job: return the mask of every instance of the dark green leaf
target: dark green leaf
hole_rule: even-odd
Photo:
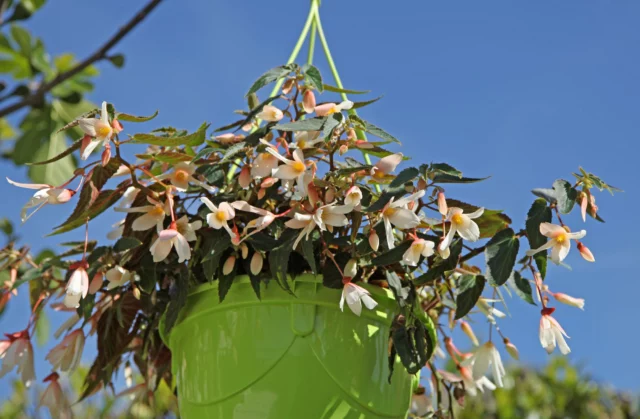
[[[476,178],[462,177],[441,173],[436,173],[432,179],[434,183],[444,184],[453,183],[474,183],[482,181],[487,179],[490,177],[480,178]]]
[[[388,186],[389,189],[395,189],[400,188],[404,189],[404,185],[409,182],[412,182],[419,174],[418,169],[414,167],[410,167],[402,170],[396,177]]]
[[[392,333],[393,345],[402,363],[410,374],[416,374],[424,365],[419,364],[417,355],[413,340],[408,330],[405,326],[397,326]]]
[[[350,119],[363,127],[363,130],[386,141],[389,141],[399,143],[399,141],[393,136],[382,129],[356,116],[352,114],[349,117]]]
[[[540,233],[540,224],[544,222],[551,222],[552,216],[551,210],[544,199],[536,199],[533,203],[527,215],[527,219],[525,224],[527,233],[527,238],[531,249],[536,249],[546,243],[547,238]],[[535,254],[534,260],[543,279],[546,277],[547,256],[547,250]]]
[[[101,257],[109,253],[111,247],[107,246],[100,246],[98,247],[97,247],[92,251],[87,259],[87,262],[91,265],[98,261]]]
[[[485,256],[487,267],[487,278],[492,286],[501,286],[508,280],[516,261],[517,256],[519,249],[519,239],[511,228],[505,228],[497,233],[494,237],[490,239],[486,246],[485,252]]]
[[[579,192],[567,181],[560,178],[553,183],[553,189],[537,188],[532,191],[533,194],[542,198],[553,204],[556,204],[559,211],[564,214],[568,213],[572,210]]]
[[[115,243],[114,248],[114,252],[120,252],[138,247],[143,243],[140,240],[134,237],[122,237]]]
[[[118,68],[122,68],[123,67],[125,62],[125,58],[123,54],[115,54],[117,55],[109,56],[108,59],[114,66]]]
[[[131,139],[132,143],[150,144],[168,147],[173,147],[183,145],[187,145],[193,147],[200,145],[205,141],[206,131],[209,126],[210,125],[205,123],[194,133],[185,136],[169,137],[156,136],[149,134],[135,134]]]
[[[153,255],[149,252],[145,252],[140,261],[140,269],[137,271],[140,276],[140,280],[139,285],[143,292],[147,293],[151,293],[155,289],[157,282],[157,271],[156,273],[157,264],[153,260]]]
[[[293,250],[293,244],[299,232],[294,230],[286,230],[280,238],[280,245],[270,251],[268,259],[271,272],[273,278],[285,291],[292,292],[288,282],[289,270],[289,259]]]
[[[222,303],[224,300],[233,283],[236,273],[237,260],[236,259],[234,266],[229,274],[226,275],[222,274],[219,278],[218,291],[219,301]]]
[[[325,122],[322,127],[322,134],[325,139],[331,139],[333,132],[344,120],[344,116],[340,113],[335,113],[328,116]]]
[[[381,211],[387,204],[393,198],[397,198],[407,193],[404,189],[400,190],[388,191],[383,192],[379,197],[373,204],[368,207],[363,209],[363,211],[368,212],[374,212]]]
[[[256,92],[260,89],[266,85],[270,83],[278,80],[285,77],[294,70],[298,66],[295,64],[290,64],[282,66],[276,67],[271,69],[258,78],[253,84],[245,96],[246,97]]]
[[[533,305],[536,305],[533,299],[532,292],[532,287],[530,283],[527,279],[523,278],[521,274],[514,270],[508,281],[509,284],[516,294],[525,301]]]
[[[486,281],[482,275],[463,275],[458,282],[458,294],[456,298],[456,305],[455,320],[460,319],[470,312],[471,310],[476,304],[483,291]]]
[[[362,91],[346,89],[324,84],[323,86],[325,90],[336,93],[353,94],[365,94],[370,93],[370,90]]]
[[[171,286],[169,291],[170,301],[166,309],[164,325],[165,329],[164,333],[168,337],[171,330],[177,321],[180,311],[185,305],[187,301],[189,284],[188,279],[188,273],[182,273],[182,272],[174,276],[174,281]]]
[[[384,96],[380,96],[376,98],[371,100],[358,102],[354,102],[352,108],[353,109],[358,109],[366,106],[376,102],[382,98]]]
[[[179,152],[173,151],[163,151],[156,154],[137,154],[136,157],[145,160],[150,159],[161,162],[166,163],[174,164],[180,162],[185,162],[192,161],[193,157],[187,154]]]
[[[155,118],[158,114],[158,110],[156,110],[152,115],[148,116],[136,116],[124,113],[118,113],[116,118],[120,121],[135,122],[146,122],[151,120]]]
[[[314,250],[313,241],[311,240],[302,240],[301,243],[302,252],[305,259],[309,265],[313,273],[316,274],[318,273],[317,267]]]
[[[343,271],[348,261],[352,257],[347,253],[339,253],[333,256],[336,262],[340,267],[339,271],[336,265],[331,259],[327,258],[325,261],[324,267],[322,271],[323,279],[323,285],[328,288],[343,289],[344,286],[343,281],[343,277],[340,271],[341,269]]]
[[[445,163],[432,163],[429,168],[429,171],[434,173],[457,177],[458,179],[462,179],[462,172],[449,165]]]
[[[457,265],[459,257],[462,251],[462,240],[457,240],[450,245],[450,256],[446,259],[436,258],[434,262],[426,273],[414,279],[413,284],[417,286],[423,285],[431,283],[448,271],[453,270]]]
[[[212,281],[215,279],[220,264],[220,260],[223,254],[231,245],[231,241],[229,236],[225,231],[219,230],[211,237],[207,237],[203,247],[203,257],[201,262],[203,266],[204,273],[207,280]]]
[[[232,160],[237,156],[243,152],[247,151],[246,150],[247,145],[243,142],[239,142],[239,143],[234,144],[227,149],[226,149],[223,157],[221,161],[219,162],[220,164],[225,163]]]
[[[100,192],[98,196],[88,209],[85,210],[75,218],[72,220],[68,220],[57,228],[56,230],[48,235],[49,236],[60,234],[74,229],[84,224],[87,219],[92,219],[96,217],[119,200],[124,193],[124,189],[118,189],[114,190],[104,190]]]
[[[316,118],[311,118],[300,121],[296,121],[291,123],[281,124],[276,124],[272,129],[283,131],[319,131],[323,129],[323,127],[327,121],[328,117],[314,117]]]
[[[306,82],[315,88],[321,93],[322,93],[324,89],[321,75],[318,69],[315,66],[311,65],[305,70],[305,76]]]
[[[374,258],[371,262],[372,265],[377,266],[385,266],[400,262],[402,260],[404,253],[408,250],[411,245],[412,241],[406,241],[401,243],[396,247],[385,252]]]

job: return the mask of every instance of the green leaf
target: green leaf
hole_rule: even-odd
[[[169,137],[156,136],[149,134],[135,134],[131,139],[131,143],[158,145],[160,146],[171,147],[186,145],[193,147],[198,146],[204,143],[207,128],[209,127],[209,124],[204,123],[196,132],[185,136]]]
[[[445,184],[452,183],[458,183],[462,184],[469,183],[474,183],[482,181],[488,179],[489,177],[480,178],[460,177],[456,175],[453,175],[441,173],[436,173],[432,178],[433,183]]]
[[[163,151],[156,154],[139,154],[135,156],[144,160],[150,159],[161,162],[173,164],[180,162],[192,161],[193,157],[187,154],[175,151]]]
[[[532,292],[532,287],[530,283],[527,279],[523,278],[521,274],[514,270],[508,281],[509,284],[516,294],[525,301],[532,305],[536,305],[533,299]]]
[[[362,91],[346,89],[324,84],[323,86],[325,90],[336,93],[353,94],[365,94],[370,93],[370,90]]]
[[[322,78],[319,70],[315,66],[311,65],[305,70],[305,76],[306,82],[315,88],[321,93],[323,92],[324,88],[322,82]]]
[[[490,239],[486,246],[485,252],[485,256],[487,267],[487,272],[486,277],[492,286],[501,286],[508,280],[515,264],[520,244],[519,239],[511,228],[505,228],[497,233],[494,237]]]
[[[299,232],[294,230],[285,230],[285,233],[279,238],[280,245],[270,251],[268,259],[271,272],[273,279],[286,291],[291,293],[291,289],[288,283],[289,268],[288,270],[290,256],[293,249],[293,244]]]
[[[125,62],[125,58],[123,54],[118,54],[110,56],[109,55],[108,59],[114,66],[118,68],[122,68],[123,67]]]
[[[363,209],[364,212],[374,212],[381,211],[389,201],[393,198],[397,198],[407,193],[404,189],[398,190],[386,191],[381,194],[375,202],[368,207]]]
[[[353,109],[358,109],[366,106],[376,102],[382,98],[384,96],[380,96],[376,98],[371,100],[358,102],[354,102],[352,108]]]
[[[388,186],[389,189],[395,189],[400,188],[404,189],[404,185],[409,182],[412,182],[415,178],[419,176],[419,172],[417,168],[413,167],[409,167],[402,170],[396,177]]]
[[[151,293],[155,289],[157,282],[157,271],[156,273],[157,264],[153,261],[153,257],[150,252],[145,252],[140,261],[140,269],[137,271],[140,276],[140,280],[139,285],[142,291],[146,293]]]
[[[59,160],[71,154],[75,151],[81,148],[82,140],[78,140],[69,147],[59,154],[47,160],[31,163],[25,163],[28,165],[42,165],[51,163]]]
[[[44,346],[47,342],[49,336],[50,330],[50,323],[46,312],[41,312],[41,314],[37,317],[35,329],[36,338],[36,342],[39,347]]]
[[[314,275],[317,275],[318,272],[313,245],[313,240],[302,240],[301,243],[302,253],[305,259],[309,265]]]
[[[429,171],[436,174],[442,174],[455,177],[462,180],[462,172],[451,166],[445,163],[432,163],[429,168]]]
[[[207,237],[204,247],[202,262],[204,273],[207,280],[212,281],[215,279],[220,264],[220,260],[224,252],[231,246],[231,242],[230,238],[226,232],[220,230],[215,233],[213,237]]]
[[[352,114],[348,117],[356,123],[362,126],[364,131],[368,133],[378,137],[384,140],[393,142],[400,143],[396,138],[382,129],[356,116]]]
[[[493,210],[485,208],[483,213],[481,216],[474,220],[479,227],[480,231],[480,238],[491,238],[499,231],[508,227],[513,222],[506,214],[502,213],[502,210]],[[456,200],[452,199],[447,199],[448,208],[455,207],[463,208],[464,213],[470,213],[479,209],[479,207]]]
[[[385,252],[374,258],[370,263],[374,266],[387,266],[401,261],[405,252],[408,250],[412,242],[409,240],[401,243],[397,246]]]
[[[453,270],[457,265],[459,257],[462,251],[462,240],[457,240],[450,245],[450,256],[446,259],[442,259],[438,257],[434,261],[427,272],[419,277],[415,278],[413,282],[415,286],[419,286],[431,283],[448,271]]]
[[[322,134],[325,139],[331,139],[333,132],[344,120],[344,116],[340,113],[335,113],[328,116],[325,123],[322,127]]]
[[[111,250],[109,246],[101,246],[97,247],[92,251],[87,259],[87,262],[91,265],[98,261],[101,257],[109,253],[110,249]]]
[[[317,117],[313,118],[309,118],[301,121],[296,121],[291,123],[281,124],[276,124],[272,129],[283,131],[318,131],[322,130],[324,126],[328,119],[328,117]]]
[[[51,135],[49,139],[33,154],[33,159],[37,161],[46,161],[51,160],[52,162],[45,165],[34,165],[29,168],[29,176],[35,183],[46,183],[55,185],[59,185],[64,183],[71,177],[76,166],[73,158],[69,153],[65,154],[69,148],[63,135],[59,133]],[[75,144],[70,147],[75,147]]]
[[[431,317],[427,315],[424,311],[415,306],[414,313],[418,320],[421,321],[426,331],[429,342],[428,350],[426,355],[427,361],[432,357],[438,342],[437,335],[436,327]]]
[[[119,121],[134,122],[145,122],[149,121],[153,119],[158,115],[159,111],[157,109],[152,115],[148,116],[136,116],[124,113],[118,113],[116,117]]]
[[[226,275],[222,274],[219,278],[218,290],[219,302],[223,302],[225,298],[233,283],[233,281],[236,275],[236,269],[238,262],[236,258],[235,263],[230,273]],[[226,259],[225,262],[226,264]]]
[[[470,312],[473,307],[475,306],[483,291],[486,281],[482,275],[463,275],[458,282],[458,294],[456,298],[456,307],[455,320],[460,319]]]
[[[544,199],[540,198],[534,201],[527,215],[527,219],[525,225],[527,233],[527,238],[531,249],[536,249],[546,243],[547,239],[545,236],[540,233],[540,224],[544,222],[551,222],[552,218],[552,212]],[[543,279],[546,277],[547,256],[547,251],[545,250],[534,255],[534,260]]]
[[[135,248],[141,245],[142,241],[134,237],[122,237],[115,243],[114,248],[114,252],[120,252]]]
[[[225,152],[224,156],[223,157],[219,163],[221,164],[233,160],[235,157],[243,152],[246,152],[246,148],[247,146],[244,142],[240,142],[230,146]]]
[[[174,281],[170,288],[169,292],[170,300],[168,305],[164,314],[164,332],[167,337],[177,320],[181,309],[186,305],[189,287],[188,274],[179,274],[174,276]]]
[[[542,198],[553,204],[556,204],[559,211],[564,214],[568,214],[572,210],[579,192],[567,181],[562,179],[558,179],[553,184],[553,189],[539,188],[532,190],[533,194]]]
[[[278,80],[285,77],[299,66],[295,64],[289,64],[282,66],[276,67],[271,69],[258,78],[253,84],[245,96],[246,97],[256,92],[260,89],[266,85],[270,83]]]
[[[74,219],[69,219],[64,223],[57,227],[58,228],[47,236],[51,236],[70,231],[84,224],[86,219],[92,219],[96,217],[118,201],[124,194],[124,189],[118,189],[114,190],[102,190],[97,197],[87,209],[76,215]]]
[[[22,54],[27,57],[31,55],[31,36],[27,30],[15,24],[11,26],[10,31],[13,38],[18,45],[20,49]]]

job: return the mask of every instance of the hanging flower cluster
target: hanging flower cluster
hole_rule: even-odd
[[[68,406],[56,399],[58,374],[72,371],[79,363],[87,336],[98,334],[98,345],[111,345],[93,363],[86,384],[91,391],[108,382],[129,352],[144,359],[145,381],[135,391],[154,390],[156,373],[168,380],[167,351],[156,330],[171,327],[189,284],[219,280],[222,300],[238,275],[248,275],[258,295],[262,283],[272,282],[289,290],[296,273],[305,272],[321,275],[324,286],[337,289],[335,307],[348,316],[361,316],[365,310],[376,310],[374,287],[390,288],[399,304],[389,354],[412,353],[401,359],[411,374],[430,365],[433,397],[446,391],[473,394],[503,386],[504,371],[500,349],[517,358],[519,352],[499,327],[505,286],[529,303],[542,305],[539,335],[541,346],[550,354],[557,346],[563,354],[568,353],[567,335],[556,319],[549,299],[584,309],[584,301],[549,289],[547,282],[558,271],[547,266],[547,260],[562,266],[575,243],[582,258],[592,263],[596,258],[583,242],[586,230],[572,231],[560,217],[579,205],[584,220],[587,214],[600,221],[592,189],[616,190],[594,175],[582,170],[573,183],[558,179],[551,189],[538,189],[523,230],[514,230],[507,214],[447,197],[444,188],[453,183],[469,184],[483,179],[467,177],[445,162],[411,166],[404,154],[390,150],[397,138],[356,115],[355,110],[372,102],[347,101],[344,90],[323,85],[317,68],[288,65],[271,70],[254,84],[248,94],[250,106],[238,120],[211,133],[206,123],[192,134],[169,127],[124,138],[123,122],[146,122],[154,117],[139,117],[120,112],[106,102],[92,114],[71,122],[67,127],[78,125],[86,134],[58,158],[78,150],[86,163],[65,185],[31,185],[8,181],[15,186],[37,190],[22,210],[23,221],[46,204],[75,205],[70,217],[52,232],[57,235],[86,225],[87,239],[59,255],[35,263],[27,251],[16,250],[13,243],[2,250],[0,262],[14,273],[12,283],[2,289],[3,297],[15,291],[16,284],[37,281],[30,294],[40,295],[27,328],[0,341],[0,376],[16,368],[26,383],[33,381],[32,329],[46,304],[72,314],[58,335],[66,334],[46,357],[54,370],[45,402],[62,411]],[[89,238],[93,220],[110,207],[126,216],[108,236],[115,244],[99,246]],[[282,93],[259,103],[256,92],[269,81],[285,81]],[[470,353],[459,350],[452,338],[454,328],[462,331],[474,348]],[[457,375],[437,368],[434,353],[449,357],[458,370]],[[133,161],[125,152],[128,144],[145,144],[149,147]],[[479,341],[469,320],[473,317],[475,326],[492,330],[487,341]],[[342,93],[344,101],[319,101],[332,93]],[[525,237],[531,247],[518,259],[521,239]],[[93,162],[90,157],[102,146],[102,154]],[[77,189],[66,187],[77,180]],[[164,313],[168,324],[160,322]]]

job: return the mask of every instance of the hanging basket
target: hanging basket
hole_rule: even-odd
[[[295,297],[273,283],[261,289],[262,301],[257,300],[247,276],[237,276],[223,303],[219,302],[217,281],[194,288],[167,340],[172,353],[172,371],[177,380],[180,414],[183,419],[206,418],[405,418],[410,402],[413,378],[397,359],[392,377],[389,383],[388,352],[389,331],[396,304],[390,291],[376,287],[367,287],[379,304],[374,311],[364,310],[360,318],[349,311],[341,312],[338,305],[341,290],[323,288],[321,278],[303,274],[292,281]]]

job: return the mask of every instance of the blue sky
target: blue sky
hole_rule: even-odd
[[[488,208],[503,209],[514,219],[514,230],[523,227],[534,187],[550,187],[555,178],[570,178],[580,165],[626,191],[612,198],[608,193],[596,193],[604,225],[588,219],[585,227],[577,213],[564,218],[571,227],[589,231],[584,241],[596,255],[596,264],[587,264],[573,248],[567,260],[574,270],[552,266],[546,278],[551,289],[586,299],[586,311],[560,306],[555,314],[571,338],[572,360],[583,365],[598,380],[625,389],[640,390],[638,378],[631,372],[640,339],[633,325],[640,287],[634,263],[640,230],[631,209],[640,206],[632,169],[636,163],[640,125],[640,59],[636,51],[640,41],[640,3],[631,1],[459,2],[411,1],[401,2],[325,1],[321,8],[323,24],[345,87],[371,90],[386,97],[363,111],[362,116],[396,135],[404,144],[397,149],[419,162],[448,162],[470,176],[493,176],[481,184],[447,188],[447,195]],[[113,102],[119,110],[146,116],[158,108],[161,114],[151,124],[125,127],[128,133],[168,125],[195,130],[204,120],[218,127],[234,120],[233,110],[245,107],[243,95],[260,73],[285,61],[299,33],[306,13],[307,2],[224,2],[168,0],[115,49],[127,55],[125,68],[119,71],[105,62],[91,100]],[[70,51],[84,58],[145,3],[141,1],[66,1],[49,2],[28,25],[53,54]],[[523,362],[541,366],[547,358],[536,337],[540,310],[515,298],[507,300],[512,316],[501,323],[502,330],[519,347]],[[18,233],[36,249],[56,247],[59,237],[41,239],[54,226],[63,221],[70,208],[52,207],[39,212]],[[0,182],[0,193],[11,198],[0,200],[0,214],[19,224],[19,208],[29,197],[29,193]],[[24,290],[0,320],[0,331],[12,332],[25,326],[29,310]],[[117,215],[106,214],[92,224],[91,236],[102,240]],[[2,163],[2,174],[25,181],[25,170]],[[43,360],[50,343],[37,353],[39,379],[46,375],[49,367]],[[315,58],[326,79],[330,77],[319,50]],[[477,323],[476,333],[487,338],[486,326]],[[82,235],[76,231],[63,239],[74,240]],[[9,379],[3,378],[0,387],[5,388]]]

